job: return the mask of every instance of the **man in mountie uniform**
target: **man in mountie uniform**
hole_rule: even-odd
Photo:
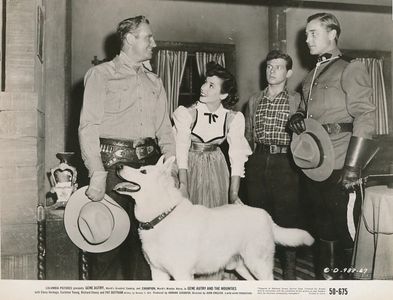
[[[348,191],[359,178],[362,169],[373,154],[373,143],[372,139],[375,129],[375,107],[371,102],[372,91],[369,76],[363,64],[357,61],[351,61],[343,56],[337,45],[341,30],[339,22],[334,15],[327,13],[319,13],[311,16],[307,19],[306,32],[306,42],[312,55],[318,55],[318,64],[305,78],[302,85],[303,99],[297,113],[292,116],[289,122],[289,128],[298,135],[305,130],[304,118],[311,118],[321,123],[328,133],[335,153],[335,164],[333,172],[327,179],[320,182],[308,179],[305,184],[311,201],[315,204],[316,229],[319,240],[319,270],[317,275],[318,279],[334,279],[338,277],[331,271],[335,268],[342,270],[346,267],[350,267],[353,249],[353,243],[347,225],[347,217]],[[349,275],[339,279],[349,279]]]

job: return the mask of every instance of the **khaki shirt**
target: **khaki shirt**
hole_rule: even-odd
[[[316,120],[322,124],[333,123],[353,123],[353,135],[359,137],[371,139],[375,131],[375,107],[371,102],[372,89],[369,76],[363,63],[356,61],[349,62],[343,59],[339,59],[332,64],[314,83],[308,104],[308,117]],[[329,135],[332,142],[335,153],[335,169],[340,169],[343,167],[349,142],[352,135],[349,131],[342,133]],[[308,98],[312,78],[314,71],[313,69],[305,78],[302,85],[303,100],[300,106],[301,110],[305,111],[305,102]],[[330,64],[326,63],[320,66],[317,71],[316,76],[325,68]],[[333,57],[341,55],[341,52],[336,48],[331,53]]]
[[[167,157],[175,155],[175,144],[168,111],[167,98],[161,81],[158,76],[147,69],[142,64],[133,62],[125,53],[123,51],[111,61],[93,67],[85,74],[85,87],[83,105],[80,118],[79,135],[82,156],[91,176],[94,171],[102,171],[104,168],[101,160],[99,138],[130,139],[146,138],[147,137],[156,138],[163,154]]]

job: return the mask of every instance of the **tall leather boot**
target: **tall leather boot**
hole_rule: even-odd
[[[343,249],[342,265],[340,269],[341,269],[341,273],[339,279],[342,280],[350,280],[354,279],[354,270],[352,266],[353,248],[349,248],[347,249]]]
[[[296,280],[296,250],[292,248],[285,248],[283,249],[282,258],[283,279],[284,280]]]
[[[319,241],[319,251],[317,275],[317,279],[326,280],[334,280],[338,278],[338,269],[334,272],[335,268],[338,268],[337,254],[338,241],[329,241],[321,239]]]

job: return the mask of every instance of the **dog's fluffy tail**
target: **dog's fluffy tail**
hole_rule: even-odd
[[[274,223],[273,224],[273,233],[275,242],[283,246],[295,247],[303,245],[311,246],[314,242],[314,238],[307,232],[303,230],[294,228],[285,228],[281,227]]]

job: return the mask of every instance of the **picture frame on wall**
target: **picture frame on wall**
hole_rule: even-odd
[[[41,63],[43,63],[44,55],[44,17],[43,13],[42,8],[43,7],[39,6],[37,8],[37,43],[36,48],[37,56],[39,59]]]

